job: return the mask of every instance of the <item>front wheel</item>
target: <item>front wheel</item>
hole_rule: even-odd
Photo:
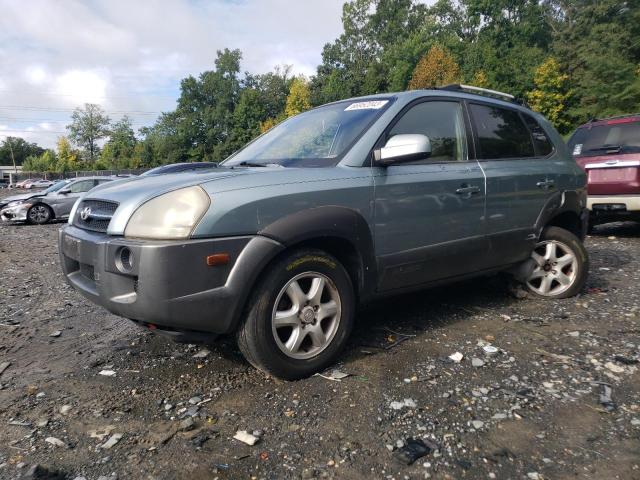
[[[27,222],[40,225],[48,223],[52,219],[53,215],[50,207],[46,205],[42,204],[36,204],[29,209],[27,213]]]
[[[354,321],[355,299],[351,279],[339,261],[327,253],[319,250],[303,249],[290,254],[270,266],[267,275],[260,281],[250,302],[247,316],[237,335],[239,347],[246,359],[257,368],[282,379],[291,380],[303,378],[321,370],[333,362],[346,343]]]
[[[530,292],[536,296],[546,298],[567,298],[576,295],[584,286],[587,280],[589,265],[588,255],[581,241],[569,231],[558,227],[548,227],[543,231],[540,241],[533,250],[531,257],[537,264],[526,282],[526,286]]]

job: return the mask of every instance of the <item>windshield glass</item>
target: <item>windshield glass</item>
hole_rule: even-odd
[[[626,120],[623,122],[613,120],[606,124],[580,128],[573,134],[568,143],[569,148],[574,156],[594,156],[611,154],[640,153],[640,122]]]
[[[57,191],[61,189],[70,182],[67,180],[63,180],[65,181],[60,181],[55,183],[45,190],[44,193],[49,193]]]
[[[244,165],[248,166],[275,165],[290,167],[326,167],[336,165],[341,157],[353,143],[391,102],[387,100],[347,101],[316,108],[291,118],[275,127],[224,162],[224,166]]]

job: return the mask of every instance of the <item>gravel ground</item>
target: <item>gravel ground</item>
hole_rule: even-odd
[[[640,479],[640,377],[637,364],[640,354],[640,225],[614,224],[600,227],[586,242],[591,258],[591,273],[587,288],[579,297],[555,302],[523,297],[497,276],[382,301],[360,312],[351,343],[334,368],[350,376],[337,380],[334,370],[295,383],[271,379],[247,366],[229,338],[211,346],[179,345],[154,335],[91,304],[64,283],[57,256],[56,235],[60,224],[33,226],[0,224],[0,366],[11,364],[0,375],[0,478],[120,479],[303,478],[379,478]],[[408,438],[424,441],[429,452],[409,466],[400,458]],[[259,438],[253,447],[232,438],[241,429]],[[457,363],[447,358],[458,351],[464,357]],[[483,349],[494,345],[498,351],[490,356]]]

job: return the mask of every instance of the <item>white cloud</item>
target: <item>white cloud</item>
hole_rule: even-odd
[[[103,103],[106,98],[108,81],[106,79],[106,72],[100,73],[96,71],[70,70],[56,77],[52,87],[52,94],[73,99],[69,102],[76,104],[88,103]]]
[[[0,122],[17,136],[33,127],[39,136],[29,138],[47,146],[54,145],[56,137],[68,122],[71,109],[86,102],[100,103],[114,119],[126,112],[148,112],[131,115],[137,126],[152,123],[157,113],[174,108],[181,78],[213,68],[217,49],[240,48],[243,53],[242,70],[261,74],[280,64],[293,64],[293,72],[311,75],[320,61],[322,46],[340,35],[342,0],[99,0],[91,2],[76,0],[30,0],[26,3],[16,0],[0,0]],[[45,131],[40,126],[43,122],[51,127]]]

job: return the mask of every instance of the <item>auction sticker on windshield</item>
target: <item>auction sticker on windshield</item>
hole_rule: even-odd
[[[350,104],[345,110],[346,111],[358,110],[367,109],[379,109],[388,103],[388,100],[379,100],[377,101],[372,101],[358,102]]]

